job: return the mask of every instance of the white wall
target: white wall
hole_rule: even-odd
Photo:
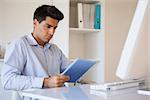
[[[118,63],[123,46],[127,35],[135,9],[136,5],[136,0],[117,0],[106,0],[106,4],[105,8],[106,12],[105,19],[105,53],[105,72],[105,81],[113,81],[117,79],[115,75],[117,66],[118,66]]]
[[[2,26],[1,28],[2,32],[0,34],[0,42],[2,43],[6,43],[10,41],[11,41],[17,37],[19,37],[25,34],[27,34],[31,32],[32,30],[32,20],[33,10],[35,9],[35,5],[31,5],[31,3],[25,2],[17,2],[13,1],[15,2],[0,1],[1,5],[1,13],[2,21],[1,19],[2,23],[1,21]]]
[[[69,19],[68,21],[69,17],[69,0],[53,0],[55,1],[54,4],[55,6],[56,4],[56,7],[62,11],[64,15],[64,19],[61,21],[59,23],[58,29],[57,29],[55,34],[54,37],[53,42],[57,44],[61,49],[66,56],[68,57],[69,55],[69,48],[68,50],[69,46]]]

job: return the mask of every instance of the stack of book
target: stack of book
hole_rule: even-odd
[[[101,23],[101,5],[99,4],[93,4],[81,3],[77,3],[78,20],[78,27],[81,28],[97,29],[100,29]]]

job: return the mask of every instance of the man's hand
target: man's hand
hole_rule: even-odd
[[[55,75],[57,76],[53,76],[45,78],[44,79],[43,87],[46,88],[59,87],[63,86],[66,81],[69,81],[69,78],[70,80],[69,76],[61,75]]]

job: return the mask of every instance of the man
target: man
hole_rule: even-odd
[[[63,86],[65,82],[69,80],[69,77],[64,75],[60,75],[60,72],[68,66],[70,62],[68,60],[57,46],[49,42],[52,38],[58,25],[59,21],[63,19],[63,15],[55,6],[43,5],[36,9],[34,13],[33,24],[34,28],[32,33],[22,37],[10,43],[6,51],[4,62],[4,66],[3,66],[1,75],[2,83],[3,87],[6,89],[16,90],[20,90],[32,88],[47,88],[58,87]]]

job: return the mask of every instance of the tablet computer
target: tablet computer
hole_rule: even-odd
[[[68,75],[70,78],[71,79],[67,82],[76,82],[84,73],[88,71],[88,69],[90,69],[95,63],[96,65],[96,61],[89,60],[83,59],[77,59],[67,67],[61,74],[64,75]]]

